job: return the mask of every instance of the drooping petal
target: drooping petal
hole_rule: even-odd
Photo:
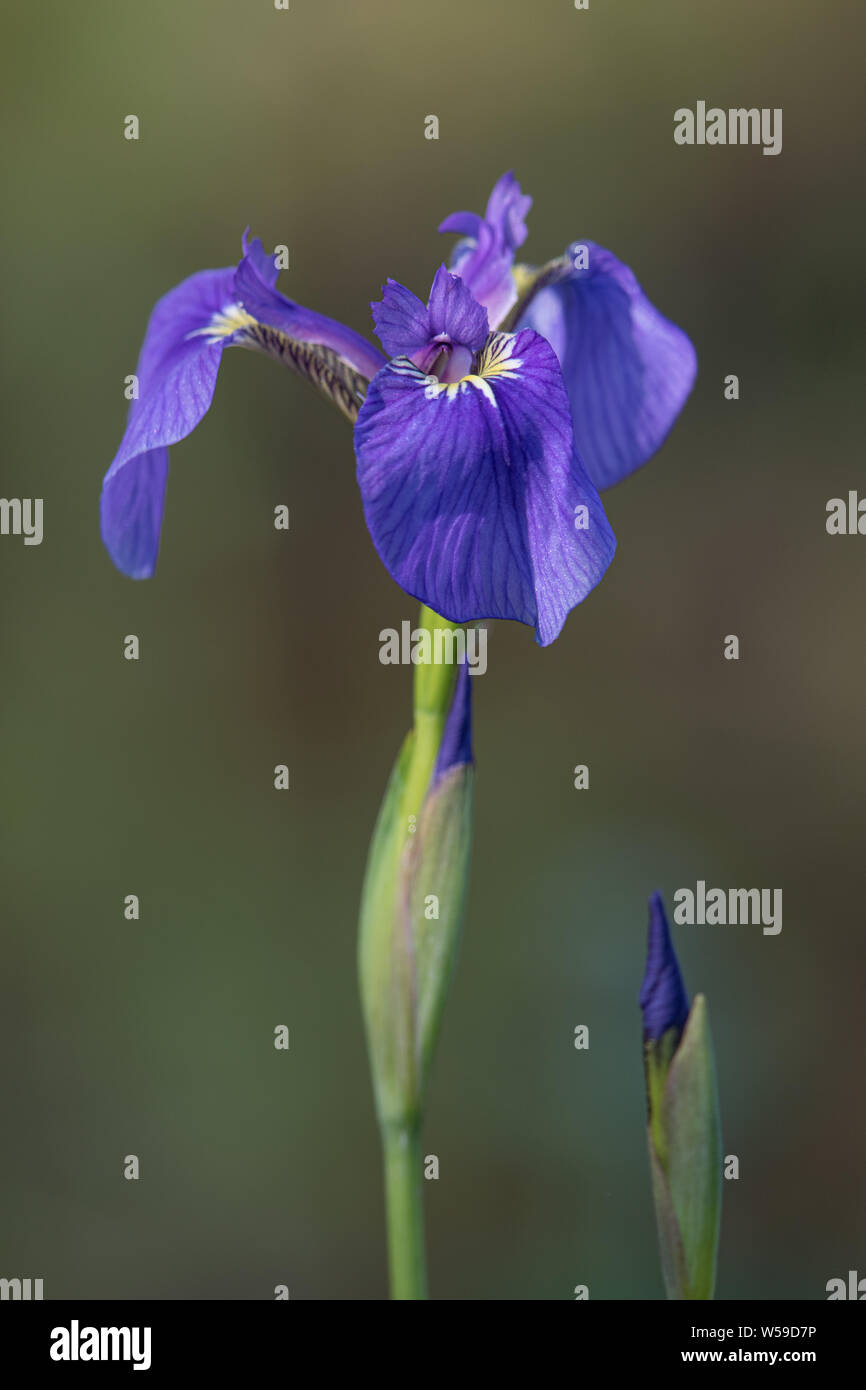
[[[188,435],[205,415],[211,403],[223,348],[234,339],[230,331],[215,341],[205,331],[233,300],[234,268],[196,273],[162,298],[153,309],[136,370],[139,395],[131,403],[126,429],[119,449],[104,479],[101,501],[101,529],[103,541],[117,567],[135,579],[153,575],[157,556],[168,465],[167,447]]]
[[[499,179],[489,198],[484,218],[472,213],[460,212],[451,215],[441,223],[438,230],[444,233],[455,233],[464,238],[455,248],[449,267],[461,276],[477,301],[487,309],[491,327],[498,327],[518,297],[512,270],[515,250],[525,241],[527,231],[524,219],[532,204],[532,198],[523,194],[513,174],[509,171]]]
[[[150,577],[154,570],[159,545],[168,473],[168,448],[159,448],[139,454],[105,480],[101,500],[101,532],[103,540],[116,566],[124,573],[135,579]]]
[[[556,638],[569,611],[595,587],[611,559],[616,543],[597,494],[574,454],[569,406],[558,364],[548,344],[531,330],[515,335],[490,335],[476,373],[449,385],[427,376],[404,357],[388,364],[371,383],[354,432],[365,519],[378,552],[395,581],[451,622],[465,622],[487,617],[515,619],[533,626],[542,646]]]
[[[138,397],[132,400],[123,440],[104,480],[100,507],[102,538],[117,568],[134,578],[151,577],[156,564],[168,467],[167,447],[188,436],[210,408],[223,348],[237,346],[261,350],[284,362],[313,383],[354,423],[369,380],[387,360],[376,348],[346,326],[289,301],[275,289],[277,271],[274,258],[266,255],[259,240],[248,241],[245,233],[243,258],[237,268],[196,273],[161,299],[151,315],[137,367]]]
[[[650,304],[631,270],[612,253],[592,243],[574,243],[562,260],[544,268],[513,317],[518,328],[532,327],[549,341],[561,363],[572,409],[576,445],[590,477],[600,490],[614,484],[642,465],[662,444],[690,392],[696,375],[696,353],[687,335]],[[582,268],[583,251],[589,264]]]

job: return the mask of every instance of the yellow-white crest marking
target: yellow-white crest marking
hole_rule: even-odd
[[[216,345],[223,339],[241,330],[248,330],[258,327],[257,322],[241,305],[232,303],[215,313],[206,327],[194,330],[187,335],[188,339],[197,336],[205,336],[209,338],[209,345]]]

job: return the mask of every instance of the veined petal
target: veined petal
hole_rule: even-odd
[[[231,331],[216,339],[204,335],[204,330],[232,303],[234,268],[196,273],[163,297],[152,311],[136,370],[139,396],[131,402],[126,430],[119,449],[104,479],[101,500],[101,531],[103,540],[116,566],[134,579],[152,576],[157,556],[168,467],[167,447],[188,435],[205,415],[211,403],[223,348],[234,339]]]
[[[488,336],[489,329],[487,311],[475,298],[461,276],[449,272],[443,264],[437,272],[431,290],[428,306],[431,333],[436,338],[447,338],[449,342],[466,348],[472,352],[477,352],[482,348]]]
[[[373,302],[370,306],[377,335],[389,357],[404,355],[410,356],[426,347],[430,338],[429,316],[427,308],[415,294],[390,277],[382,288],[382,300]]]
[[[512,335],[492,334],[475,373],[449,385],[427,376],[404,357],[388,364],[371,383],[355,429],[358,475],[366,520],[378,553],[397,583],[453,623],[489,617],[514,619],[534,626],[543,646],[558,636],[567,614],[599,581],[613,555],[615,540],[596,491],[575,456],[568,402],[557,360],[547,343],[531,330]]]
[[[524,219],[532,204],[532,198],[523,194],[513,174],[509,171],[499,179],[489,198],[484,218],[472,213],[458,212],[445,219],[438,230],[444,233],[453,232],[464,238],[454,249],[450,268],[461,276],[476,300],[486,308],[491,327],[499,326],[517,299],[517,291],[512,273],[514,253],[526,238],[527,231]]]
[[[138,455],[105,479],[101,499],[101,532],[103,540],[116,566],[124,573],[135,579],[150,577],[153,573],[158,552],[168,474],[168,448],[158,448]]]
[[[196,273],[161,299],[151,315],[137,367],[138,397],[132,401],[123,440],[104,480],[100,507],[102,538],[117,568],[134,578],[151,577],[156,565],[168,468],[167,447],[188,436],[210,408],[223,349],[235,345],[263,351],[284,362],[324,392],[353,423],[356,419],[369,380],[387,360],[376,348],[346,326],[289,301],[274,288],[277,275],[274,259],[265,253],[259,240],[248,241],[244,235],[244,256],[237,268]]]
[[[539,271],[510,318],[518,328],[532,327],[549,341],[561,363],[572,410],[576,445],[590,477],[599,489],[613,485],[642,465],[664,442],[692,387],[696,372],[696,353],[688,337],[649,302],[631,270],[612,253],[592,243],[574,243],[565,257]],[[587,268],[575,268],[581,246],[586,252]]]

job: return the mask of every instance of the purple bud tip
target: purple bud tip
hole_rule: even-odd
[[[640,1006],[643,1012],[643,1040],[658,1040],[671,1028],[682,1030],[689,1013],[689,1001],[673,946],[661,895],[657,891],[649,898],[649,921],[647,958],[645,974],[639,997]]]
[[[433,777],[433,786],[456,765],[472,763],[471,680],[468,665],[464,662],[458,668],[451,704],[446,720]]]

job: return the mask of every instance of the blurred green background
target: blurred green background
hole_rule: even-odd
[[[676,431],[653,462],[605,498],[620,548],[606,579],[546,651],[518,625],[493,626],[488,675],[476,682],[476,851],[462,952],[445,1017],[424,1141],[442,1172],[426,1189],[433,1296],[457,1299],[568,1299],[579,1282],[596,1298],[661,1298],[646,1152],[639,1010],[647,893],[696,883],[783,888],[784,929],[775,939],[752,927],[677,929],[686,984],[708,994],[720,1072],[725,1152],[740,1156],[741,1179],[725,1184],[718,1297],[823,1299],[827,1279],[866,1266],[863,1109],[864,539],[826,536],[825,502],[862,483],[863,265],[862,6],[845,4],[595,0],[581,13],[568,0],[407,3],[244,0],[94,0],[78,5],[6,6],[0,94],[4,118],[3,495],[46,499],[43,546],[0,538],[2,653],[3,1110],[1,1275],[44,1277],[46,1297],[269,1298],[285,1282],[293,1298],[380,1299],[386,1292],[379,1161],[355,979],[355,915],[368,840],[388,770],[409,719],[409,672],[378,664],[378,631],[416,613],[379,564],[362,521],[347,423],[291,373],[251,353],[226,354],[211,414],[174,452],[158,576],[136,585],[114,571],[98,539],[98,488],[124,428],[124,389],[154,299],[196,269],[236,262],[243,227],[291,249],[283,292],[369,332],[368,304],[389,274],[423,295],[449,245],[434,229],[454,209],[482,209],[495,177],[511,167],[535,199],[525,257],[540,263],[580,236],[613,248],[697,346],[701,376]],[[784,108],[784,152],[674,145],[673,110],[696,103]],[[273,505],[291,506],[291,532],[273,531]],[[290,764],[292,791],[273,791],[275,763]],[[590,791],[572,790],[574,764],[590,764]],[[124,634],[140,635],[141,661],[122,659]],[[141,895],[141,921],[123,920],[125,894]],[[726,633],[741,637],[740,662],[722,660]],[[271,1045],[276,1023],[292,1030],[288,1055]],[[740,375],[741,400],[723,400],[726,373]],[[590,1025],[590,1052],[573,1050],[576,1024]],[[127,1153],[141,1159],[139,1183],[121,1177]],[[427,113],[441,119],[439,143],[422,138]],[[128,113],[141,120],[139,143],[122,138]]]

